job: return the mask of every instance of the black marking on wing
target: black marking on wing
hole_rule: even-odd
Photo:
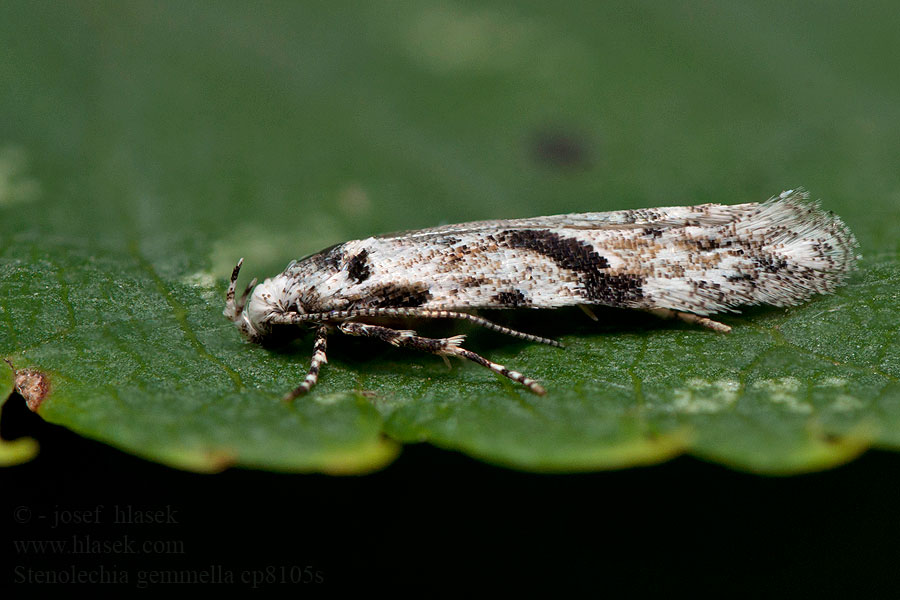
[[[359,284],[368,279],[371,275],[371,270],[368,263],[368,251],[363,249],[347,261],[347,270],[348,276]]]
[[[511,248],[521,248],[531,250],[550,258],[561,268],[582,272],[608,268],[609,264],[605,258],[596,253],[590,245],[573,238],[565,238],[553,232],[545,230],[529,230],[508,230],[501,233],[501,237]]]
[[[629,306],[643,298],[642,286],[644,281],[640,276],[629,274],[594,273],[587,275],[586,279],[582,280],[589,299],[597,303],[612,306]]]
[[[432,297],[427,285],[423,283],[402,284],[389,283],[376,287],[365,297],[356,302],[353,307],[418,307],[429,301]]]
[[[514,289],[507,291],[502,291],[496,294],[491,299],[499,305],[509,307],[514,307],[527,306],[531,304],[530,302],[521,291]]]
[[[769,255],[763,255],[761,256],[753,257],[752,260],[760,270],[769,273],[776,273],[788,267],[788,262],[784,259]]]
[[[731,247],[734,243],[730,240],[719,240],[712,238],[700,238],[698,239],[689,240],[689,243],[695,247],[700,251],[707,251],[718,250],[718,249]]]
[[[319,270],[335,271],[339,270],[343,254],[342,249],[345,244],[341,243],[327,248],[317,253],[300,260],[299,262],[311,262]]]
[[[639,276],[625,273],[615,274],[602,271],[610,266],[608,260],[596,252],[591,245],[576,239],[564,237],[549,230],[507,230],[498,235],[498,242],[510,247],[531,250],[552,260],[561,268],[577,273],[587,299],[595,303],[618,306],[631,304],[643,297],[642,287],[643,279]]]

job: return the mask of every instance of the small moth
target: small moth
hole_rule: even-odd
[[[836,215],[822,210],[803,190],[789,190],[764,202],[732,205],[711,204],[473,222],[346,241],[288,265],[284,272],[257,285],[255,278],[236,302],[235,287],[243,258],[233,270],[224,312],[249,341],[261,343],[285,333],[296,334],[300,325],[315,329],[313,356],[306,379],[284,398],[291,400],[313,388],[326,357],[326,337],[334,329],[349,335],[376,338],[395,346],[468,359],[544,395],[545,389],[534,380],[461,347],[464,335],[433,339],[371,322],[375,318],[461,319],[525,340],[561,346],[557,341],[507,328],[470,312],[476,309],[555,308],[579,304],[591,315],[588,305],[636,308],[728,333],[730,327],[705,316],[754,304],[793,305],[839,286],[858,259],[855,237]]]

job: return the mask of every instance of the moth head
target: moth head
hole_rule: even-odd
[[[286,313],[299,314],[308,313],[300,300],[289,301],[285,298],[289,280],[284,274],[268,279],[258,285],[255,278],[246,288],[240,298],[236,298],[236,282],[243,260],[242,258],[234,268],[226,297],[226,305],[223,313],[241,332],[246,339],[252,342],[270,346],[288,342],[302,334],[303,329],[291,324],[285,325],[283,321],[279,324],[276,318]]]
[[[233,271],[229,287],[226,296],[226,305],[223,312],[224,316],[234,323],[248,341],[260,342],[267,332],[268,327],[263,326],[260,316],[261,311],[256,307],[259,303],[259,289],[254,293],[248,305],[248,298],[256,286],[257,279],[253,279],[244,291],[240,298],[236,300],[236,283],[243,261],[241,257]],[[264,284],[257,288],[264,287]]]

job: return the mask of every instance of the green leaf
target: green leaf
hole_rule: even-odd
[[[581,471],[654,463],[684,452],[758,473],[790,473],[824,468],[849,460],[870,446],[900,448],[900,334],[896,312],[900,293],[899,112],[896,70],[898,14],[889,2],[867,14],[837,5],[811,11],[765,4],[554,7],[541,3],[371,5],[294,5],[39,4],[9,2],[0,7],[0,36],[7,46],[0,74],[0,318],[0,356],[48,381],[48,394],[30,403],[44,419],[149,459],[191,470],[212,471],[235,465],[283,471],[364,472],[389,464],[404,443],[426,442],[515,468],[538,471]],[[802,184],[845,220],[861,242],[861,267],[838,293],[787,309],[759,307],[721,318],[735,329],[724,335],[623,310],[598,310],[599,324],[575,310],[500,312],[486,316],[520,329],[563,339],[565,350],[517,341],[453,322],[424,324],[425,334],[468,333],[468,347],[539,380],[550,392],[540,398],[474,364],[458,364],[336,335],[329,339],[329,359],[314,393],[289,405],[279,399],[303,379],[312,350],[309,336],[278,350],[248,345],[221,315],[227,275],[242,255],[246,278],[273,276],[289,261],[337,242],[377,233],[467,220],[697,203],[757,201]],[[34,455],[33,440],[0,442],[0,464],[11,464]],[[13,391],[13,370],[0,362],[0,398]]]

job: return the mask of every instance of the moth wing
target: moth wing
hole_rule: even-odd
[[[632,229],[652,227],[662,229],[692,225],[723,225],[739,219],[759,207],[758,202],[734,205],[708,204],[684,207],[666,207],[603,212],[577,213],[517,219],[488,220],[446,225],[418,230],[412,230],[378,235],[377,239],[418,239],[431,237],[494,231],[505,229],[565,229],[588,230]]]

